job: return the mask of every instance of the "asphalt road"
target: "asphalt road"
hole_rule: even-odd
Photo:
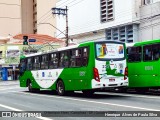
[[[145,95],[133,93],[121,93],[103,92],[99,92],[95,93],[95,95],[88,97],[84,96],[81,92],[76,92],[72,95],[63,96],[59,96],[53,91],[49,91],[45,90],[41,91],[38,93],[29,93],[26,88],[19,88],[19,85],[13,85],[5,86],[0,86],[0,111],[54,111],[82,111],[80,112],[87,111],[127,111],[125,112],[132,111],[159,111],[160,113],[160,95],[158,94],[145,94]],[[93,114],[93,117],[52,117],[46,118],[48,117],[32,118],[27,118],[25,119],[34,120],[66,120],[79,120],[83,119],[88,120],[107,120],[144,120],[152,120],[150,119],[159,120],[160,118],[160,117],[106,117],[95,117]],[[3,118],[2,116],[1,120],[7,120],[10,118]],[[17,118],[13,118],[11,119],[13,120],[17,120]],[[23,118],[18,118],[20,120]]]

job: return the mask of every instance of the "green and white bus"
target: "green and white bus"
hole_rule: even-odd
[[[129,88],[135,88],[137,92],[143,92],[147,91],[151,88],[160,88],[160,58],[159,60],[160,54],[160,40],[149,40],[151,41],[138,42],[128,46],[127,48],[128,60],[128,72],[129,84]]]
[[[21,58],[20,63],[20,87],[28,87],[29,91],[36,91],[42,89],[47,89],[56,90],[59,95],[64,95],[68,91],[81,91],[85,94],[92,94],[98,89],[108,88],[127,87],[128,85],[128,81],[126,65],[126,48],[124,43],[113,41],[103,41],[95,41],[87,42],[62,48],[61,48],[44,53],[37,53],[25,56]]]

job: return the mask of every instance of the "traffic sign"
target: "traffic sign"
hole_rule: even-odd
[[[36,42],[36,39],[29,39],[29,42]]]

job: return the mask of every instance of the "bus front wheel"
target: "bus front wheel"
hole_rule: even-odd
[[[58,95],[63,96],[65,93],[65,86],[62,80],[58,80],[57,85],[57,91]]]
[[[33,92],[32,84],[30,80],[28,83],[28,90],[29,92]]]
[[[39,92],[40,90],[41,89],[36,89],[32,87],[32,82],[30,81],[28,81],[28,88],[29,92]]]

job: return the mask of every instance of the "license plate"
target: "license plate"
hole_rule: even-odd
[[[116,80],[114,79],[109,79],[109,82],[114,82]]]

